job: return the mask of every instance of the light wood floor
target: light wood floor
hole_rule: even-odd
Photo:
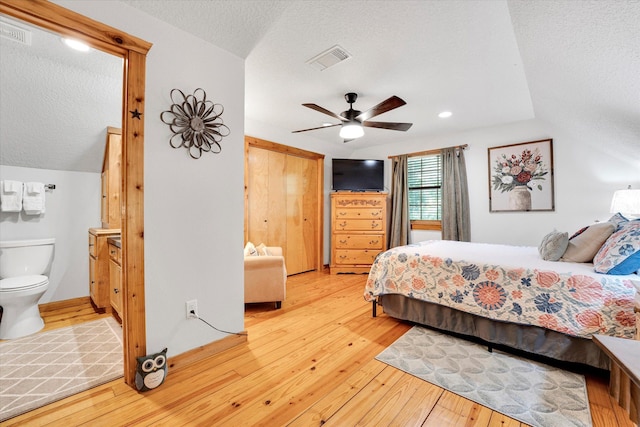
[[[2,425],[75,426],[165,425],[240,426],[246,425],[289,426],[383,426],[521,426],[521,423],[376,361],[375,356],[409,329],[409,325],[382,315],[372,319],[369,306],[362,297],[366,275],[333,275],[313,272],[289,277],[287,299],[279,311],[271,305],[252,305],[247,308],[245,326],[249,333],[248,342],[193,365],[169,371],[167,379],[158,389],[141,394],[117,380],[7,421]],[[608,395],[606,379],[587,376],[588,390],[594,427],[632,426],[625,413]],[[44,314],[48,329],[99,317],[88,307],[62,307]]]

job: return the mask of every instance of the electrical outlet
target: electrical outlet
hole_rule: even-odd
[[[197,307],[197,300],[192,300],[188,301],[185,303],[186,307],[186,318],[189,319],[193,319],[197,318],[197,312],[198,314]]]

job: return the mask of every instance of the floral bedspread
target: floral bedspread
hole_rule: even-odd
[[[366,301],[372,301],[377,295],[398,294],[442,305],[488,318],[507,322],[538,326],[570,335],[587,338],[594,334],[602,334],[630,338],[635,335],[636,323],[633,307],[636,290],[633,279],[626,276],[609,276],[603,274],[567,271],[573,263],[558,263],[558,270],[527,267],[527,260],[523,259],[520,267],[496,263],[480,263],[441,255],[430,255],[431,250],[441,241],[429,241],[414,245],[394,248],[380,254],[373,264],[366,284],[364,296]],[[460,247],[477,243],[447,242],[448,246],[456,243]],[[484,245],[505,248],[510,247],[499,245]],[[578,269],[585,264],[573,264]],[[447,251],[455,254],[461,251]]]

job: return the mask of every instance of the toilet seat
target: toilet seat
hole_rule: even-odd
[[[48,277],[41,275],[31,275],[29,276],[22,276],[3,279],[0,280],[0,292],[12,292],[33,289],[44,285],[48,283]]]

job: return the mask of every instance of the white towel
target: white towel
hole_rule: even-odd
[[[27,215],[38,215],[45,212],[45,197],[44,184],[37,182],[28,182],[24,184],[24,189],[22,205],[24,210]]]
[[[21,181],[5,180],[0,183],[0,209],[4,212],[18,212],[22,209],[23,203],[23,185]]]

